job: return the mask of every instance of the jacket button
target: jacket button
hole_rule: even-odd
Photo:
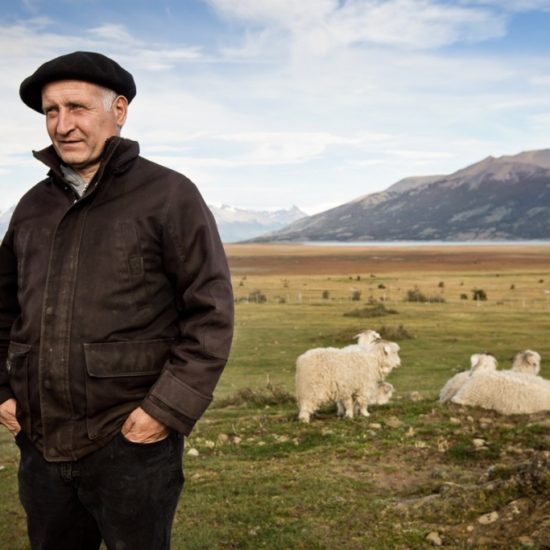
[[[51,381],[50,379],[46,379],[43,384],[44,388],[49,389],[51,389],[52,385]]]
[[[50,306],[46,308],[46,314],[48,315],[52,315],[54,311],[54,308]]]

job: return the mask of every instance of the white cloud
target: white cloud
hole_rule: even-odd
[[[460,0],[460,4],[467,5],[487,6],[502,10],[512,12],[537,11],[550,11],[550,2],[547,0]]]
[[[219,11],[246,24],[230,26],[241,33],[231,44],[222,43],[220,58],[213,57],[211,44],[219,42],[207,36],[203,43],[146,42],[132,27],[131,20],[124,26],[106,23],[70,36],[55,32],[57,23],[43,18],[0,28],[0,117],[3,127],[0,160],[0,209],[16,190],[38,180],[45,172],[27,151],[48,144],[41,117],[24,107],[17,97],[18,84],[42,62],[70,49],[100,50],[113,57],[134,74],[138,89],[123,135],[139,140],[145,156],[181,171],[196,181],[211,202],[247,204],[258,208],[295,203],[311,212],[319,205],[332,205],[384,188],[406,176],[451,172],[490,154],[506,154],[547,145],[548,127],[550,58],[542,51],[540,56],[481,54],[472,48],[463,56],[457,47],[452,54],[435,46],[477,40],[503,32],[504,18],[488,21],[492,6],[468,5],[431,0],[343,1],[210,0]]]
[[[455,6],[435,0],[349,0],[342,2],[335,0],[310,0],[299,2],[291,0],[273,0],[258,2],[254,0],[206,0],[223,15],[266,28],[272,27],[282,29],[290,34],[298,47],[317,54],[325,54],[336,47],[363,44],[381,45],[417,49],[430,49],[461,42],[474,42],[502,37],[506,30],[504,18],[491,11],[477,7]],[[248,38],[249,45],[258,46],[258,41],[252,41]]]
[[[101,26],[89,29],[89,33],[101,40],[113,41],[119,44],[125,44],[129,46],[136,46],[139,42],[135,40],[123,25],[117,24],[106,24]]]

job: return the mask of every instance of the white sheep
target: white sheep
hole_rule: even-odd
[[[373,330],[366,330],[361,333],[357,334],[354,338],[358,340],[357,345],[364,347],[367,347],[373,344],[381,341],[382,339],[379,333]]]
[[[369,400],[368,404],[372,404],[383,405],[389,402],[395,390],[394,386],[390,383],[384,381],[380,381],[369,396]],[[362,411],[358,402],[354,401],[354,415],[361,414],[364,416],[371,416],[366,407],[366,405]],[[337,416],[345,416],[345,409],[342,401],[337,401]]]
[[[505,415],[518,414],[530,414],[545,411],[550,411],[550,381],[530,374],[508,370],[506,371],[488,371],[480,372],[466,381],[456,394],[452,397],[451,401],[460,405],[475,406],[493,410]]]
[[[470,358],[470,362],[471,368],[467,371],[461,372],[455,375],[448,380],[441,390],[439,396],[439,403],[447,403],[454,396],[467,380],[469,380],[474,374],[485,371],[496,371],[498,363],[496,359],[492,354],[486,353],[481,353],[477,354],[473,354]]]
[[[354,399],[359,406],[361,414],[368,415],[367,406],[377,398],[378,385],[389,372],[400,365],[399,346],[393,342],[378,341],[367,346],[355,345],[344,348],[316,348],[308,351],[298,357],[296,365],[296,396],[299,408],[299,419],[308,423],[311,416],[321,405],[340,401],[344,409],[346,418],[354,418]]]
[[[517,372],[521,372],[534,375],[538,375],[540,371],[540,366],[541,358],[540,354],[534,351],[528,349],[521,352],[516,355],[513,362],[511,370]]]
[[[347,346],[341,350],[344,351],[360,351],[358,347],[367,348],[374,344],[382,341],[381,335],[377,332],[369,329],[362,332],[353,337],[357,340],[357,344]],[[341,401],[337,401],[337,416],[344,416],[345,412],[344,403]],[[360,410],[360,405],[354,400],[354,409],[356,415]],[[377,402],[378,396],[374,394],[372,403]],[[369,416],[368,412],[364,416]]]

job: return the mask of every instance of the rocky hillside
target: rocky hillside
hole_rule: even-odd
[[[457,241],[464,240],[511,240],[550,239],[550,149],[525,152],[514,156],[490,157],[450,175],[409,178],[396,183],[383,192],[367,195],[324,212],[295,222],[283,229],[263,236],[255,241],[366,241],[437,240]]]

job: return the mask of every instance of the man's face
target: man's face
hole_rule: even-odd
[[[66,80],[49,83],[43,87],[42,94],[42,106],[45,114],[48,134],[56,151],[62,160],[82,175],[95,173],[107,138],[119,134],[119,126],[123,124],[126,113],[126,103],[120,109],[120,99],[125,100],[119,96],[109,111],[104,108],[104,89],[94,84],[82,81]]]

